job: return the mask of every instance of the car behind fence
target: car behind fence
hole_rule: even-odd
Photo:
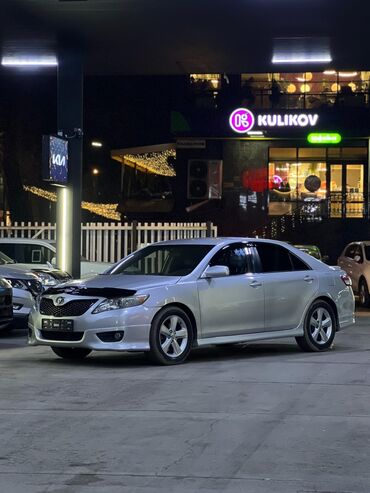
[[[130,223],[86,223],[81,225],[81,255],[88,260],[93,261],[114,263],[123,257],[143,246],[159,241],[190,238],[213,237],[217,236],[217,227],[210,222],[198,223],[141,223],[134,221]],[[24,238],[45,240],[55,244],[56,240],[56,225],[51,223],[14,222],[11,226],[0,223],[0,238]]]

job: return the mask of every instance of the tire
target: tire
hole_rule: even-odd
[[[337,328],[337,321],[332,307],[326,302],[322,300],[317,300],[310,307],[306,315],[304,325],[304,336],[295,338],[298,345],[303,351],[314,352],[321,352],[329,350],[332,346]],[[325,327],[321,327],[323,323]]]
[[[193,329],[191,321],[185,311],[177,307],[170,306],[157,313],[152,322],[150,333],[150,347],[149,358],[154,363],[162,365],[174,365],[183,363],[188,356],[192,346],[193,340]]]
[[[91,350],[90,349],[80,348],[72,348],[58,347],[54,347],[52,346],[51,348],[54,353],[58,356],[64,359],[73,360],[80,360],[84,358],[90,354]]]
[[[360,306],[365,307],[369,307],[370,305],[370,296],[367,283],[365,279],[361,279],[359,285],[359,302]]]

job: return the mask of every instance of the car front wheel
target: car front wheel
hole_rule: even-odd
[[[181,309],[177,307],[170,307],[162,309],[154,318],[151,327],[150,336],[150,350],[149,357],[155,363],[163,365],[173,365],[183,363],[186,359],[191,349],[193,338],[193,330],[191,322],[187,314]]]
[[[79,360],[84,358],[90,354],[91,350],[90,349],[80,348],[71,348],[55,347],[51,347],[52,351],[58,356],[64,359],[73,360]]]
[[[362,307],[369,307],[370,303],[370,297],[367,283],[365,279],[362,279],[359,284],[359,302]]]
[[[332,307],[326,302],[322,300],[318,300],[312,304],[307,313],[304,326],[304,335],[301,337],[296,337],[296,341],[300,348],[305,351],[315,352],[328,350],[332,345],[335,336],[336,328],[336,318]]]

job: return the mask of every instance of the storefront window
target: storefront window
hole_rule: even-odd
[[[366,179],[365,172],[367,160],[367,147],[357,147],[327,148],[321,147],[285,148],[269,148],[269,215],[276,215],[292,214],[297,208],[303,214],[319,214],[328,213],[331,218],[363,218],[366,210]],[[294,159],[287,158],[293,155]]]
[[[316,203],[326,199],[326,162],[289,162],[269,162],[269,211],[270,215],[281,215],[291,213],[296,206],[298,202]]]

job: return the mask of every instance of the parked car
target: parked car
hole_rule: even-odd
[[[17,263],[2,252],[0,250],[0,265],[5,265],[10,266],[22,272],[32,272],[36,273],[44,288],[47,288],[51,286],[55,286],[73,278],[69,274],[58,269],[51,267],[34,266],[26,264]]]
[[[10,325],[13,319],[12,294],[12,288],[9,282],[4,279],[0,277],[0,332],[6,330]]]
[[[22,238],[0,238],[0,251],[23,266],[34,270],[35,268],[46,269],[55,269],[56,261],[56,249],[54,245],[45,240]],[[95,274],[101,273],[108,269],[113,264],[102,262],[91,262],[81,258],[81,276],[84,277]]]
[[[0,267],[0,276],[8,281],[12,288],[14,322],[23,325],[26,323],[31,309],[34,305],[37,298],[42,293],[43,289],[42,283],[40,279],[36,274],[26,270],[16,265],[2,264]]]
[[[294,247],[308,254],[321,261],[326,263],[329,261],[329,257],[327,255],[323,256],[322,255],[320,249],[316,245],[312,245],[300,244],[299,245],[295,244]]]
[[[354,292],[359,295],[359,302],[362,307],[370,307],[370,297],[369,293],[370,279],[370,241],[359,241],[357,242],[353,242],[347,245],[338,259],[338,264],[348,275],[351,278]]]
[[[132,351],[147,351],[155,362],[169,365],[184,362],[193,346],[200,346],[294,337],[301,348],[310,351],[324,351],[330,348],[337,331],[354,323],[354,298],[349,277],[337,267],[330,267],[290,245],[281,242],[243,238],[205,239],[168,241],[150,245],[130,255],[112,267],[107,274],[83,281],[73,281],[62,286],[47,290],[31,313],[29,320],[29,345],[49,345],[58,356],[72,359],[83,358],[93,350]]]

